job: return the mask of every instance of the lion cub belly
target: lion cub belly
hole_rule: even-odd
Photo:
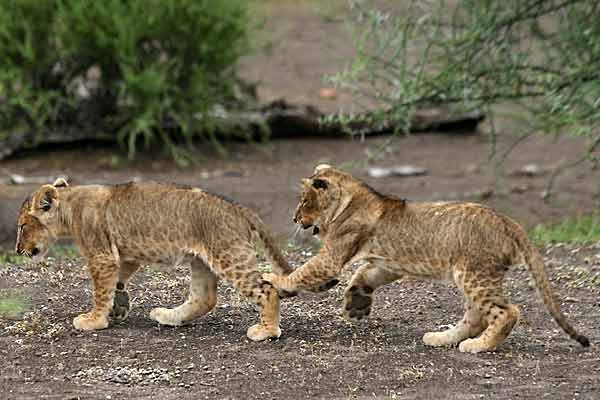
[[[406,279],[414,279],[439,281],[447,283],[453,282],[453,271],[449,262],[442,260],[420,260],[386,259],[375,259],[370,262],[378,267],[400,275]]]
[[[145,248],[127,249],[121,253],[121,260],[125,262],[162,267],[189,264],[191,260],[194,256],[199,256],[199,253],[185,249],[169,248],[153,248],[149,246]]]

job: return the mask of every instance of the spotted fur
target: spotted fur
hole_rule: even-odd
[[[44,185],[23,203],[18,219],[17,252],[37,259],[42,257],[58,237],[64,235],[73,237],[83,256],[87,258],[93,289],[93,310],[74,318],[73,323],[76,329],[87,330],[103,329],[109,325],[109,314],[118,319],[126,319],[129,309],[129,298],[125,285],[141,265],[154,264],[174,265],[184,262],[190,264],[191,280],[188,300],[174,308],[154,308],[149,316],[161,324],[176,326],[206,314],[217,304],[217,281],[223,278],[260,308],[260,323],[249,328],[247,334],[252,341],[280,336],[278,292],[270,284],[263,282],[257,267],[256,254],[253,244],[259,238],[277,274],[289,274],[292,269],[278,250],[265,226],[254,212],[198,189],[154,183],[134,183],[112,186],[69,186],[61,180],[52,185]]]
[[[293,220],[306,229],[315,227],[324,242],[319,253],[288,276],[264,275],[265,279],[284,291],[297,291],[316,286],[339,275],[344,267],[356,261],[365,262],[354,274],[345,293],[344,316],[354,321],[366,318],[371,311],[374,291],[381,286],[400,279],[429,279],[454,283],[465,296],[465,313],[463,319],[455,326],[445,331],[426,333],[423,339],[426,345],[435,346],[459,344],[460,351],[469,352],[492,351],[502,343],[517,322],[520,314],[518,307],[508,302],[503,291],[502,284],[506,271],[514,264],[525,263],[533,276],[538,291],[547,309],[564,331],[583,346],[589,346],[589,340],[578,333],[566,320],[552,292],[544,267],[542,257],[521,226],[509,218],[487,207],[478,204],[457,202],[413,203],[391,196],[384,196],[353,177],[329,166],[320,165],[309,179],[303,180],[303,192]]]

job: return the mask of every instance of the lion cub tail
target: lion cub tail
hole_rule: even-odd
[[[542,257],[538,250],[529,239],[521,240],[522,255],[534,279],[537,290],[546,308],[559,325],[570,337],[578,342],[584,347],[588,347],[590,344],[589,339],[585,336],[580,334],[567,322],[566,318],[560,309],[559,303],[552,291],[548,277],[546,273]]]
[[[294,271],[294,269],[283,256],[276,243],[271,233],[270,233],[265,225],[256,214],[249,210],[244,210],[244,213],[250,224],[251,229],[258,234],[259,237],[263,244],[266,258],[272,263],[272,269],[274,273],[281,275],[288,275]]]

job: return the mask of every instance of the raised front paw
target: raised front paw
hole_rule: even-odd
[[[296,296],[298,294],[296,290],[290,290],[283,287],[282,277],[279,275],[271,273],[264,273],[262,276],[263,281],[267,282],[277,289],[280,298],[288,298]]]
[[[82,314],[73,319],[73,325],[75,329],[88,331],[91,330],[97,330],[104,329],[108,327],[108,319],[105,317],[92,312],[88,313]]]
[[[285,291],[285,290],[278,289],[277,291],[278,293],[279,298],[282,299],[290,298],[294,297],[298,295],[298,292]]]
[[[336,286],[339,282],[339,280],[334,278],[314,288],[310,289],[308,289],[312,292],[322,292],[327,291],[332,288]]]
[[[345,293],[343,316],[347,319],[353,322],[358,322],[368,317],[371,311],[373,293],[373,289],[369,287],[365,287],[351,286]]]
[[[263,273],[262,276],[263,281],[267,282],[271,284],[276,288],[279,289],[280,287],[280,276],[276,274],[272,273]]]
[[[114,296],[113,307],[110,313],[110,317],[118,321],[123,321],[127,319],[130,309],[130,298],[128,292],[125,290],[116,290]]]
[[[267,282],[277,289],[290,292],[298,292],[297,288],[290,285],[289,278],[284,276],[279,275],[272,273],[263,273],[262,277],[263,281]]]

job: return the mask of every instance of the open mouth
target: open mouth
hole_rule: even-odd
[[[305,230],[310,228],[312,227],[313,229],[312,235],[317,235],[320,231],[318,227],[311,224],[302,224],[302,228]]]
[[[22,252],[21,254],[29,258],[34,262],[36,263],[41,261],[44,257],[46,252],[45,250],[43,251],[36,247],[37,248],[34,248],[30,251],[26,252]]]

